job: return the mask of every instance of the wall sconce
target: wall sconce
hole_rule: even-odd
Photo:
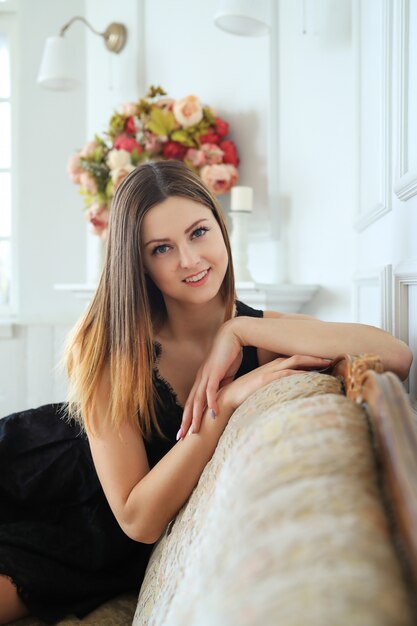
[[[269,0],[220,0],[218,10],[214,18],[214,22],[217,27],[229,33],[242,36],[261,36],[269,33],[270,29],[269,4]]]
[[[127,39],[127,29],[122,23],[111,23],[104,32],[99,32],[92,27],[83,17],[77,16],[74,17],[62,27],[58,36],[48,37],[45,44],[40,68],[37,80],[38,84],[45,88],[56,90],[69,90],[77,86],[79,82],[71,69],[71,60],[70,49],[64,35],[68,28],[76,21],[81,21],[95,34],[103,37],[105,46],[110,52],[119,53],[123,48]]]

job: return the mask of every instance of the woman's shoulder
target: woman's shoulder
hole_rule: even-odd
[[[263,310],[256,309],[239,300],[235,300],[236,310],[236,316],[243,316],[258,317],[263,317]]]

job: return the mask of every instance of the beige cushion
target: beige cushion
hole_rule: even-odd
[[[235,412],[196,488],[153,552],[142,587],[134,620],[134,626],[236,626],[243,625],[324,626],[405,626],[413,623],[380,498],[365,412],[341,395],[338,380],[328,376],[313,373],[280,380],[257,392]]]

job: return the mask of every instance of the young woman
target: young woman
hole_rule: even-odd
[[[29,613],[52,623],[71,612],[81,617],[106,600],[127,589],[139,589],[152,546],[193,491],[233,411],[255,390],[276,379],[314,369],[324,369],[340,353],[374,352],[381,356],[385,367],[406,378],[412,358],[407,346],[381,330],[363,325],[326,323],[302,316],[257,311],[236,300],[229,242],[220,209],[198,177],[177,161],[144,164],[131,173],[118,189],[112,206],[106,262],[94,299],[72,334],[66,356],[70,385],[69,405],[49,405],[0,420],[0,625]],[[61,419],[67,408],[71,419]]]

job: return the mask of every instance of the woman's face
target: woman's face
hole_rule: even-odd
[[[141,244],[145,270],[162,293],[166,303],[170,299],[186,303],[206,303],[218,294],[228,266],[228,255],[221,230],[211,210],[202,204],[187,198],[172,196],[148,211],[143,220],[141,230]]]

